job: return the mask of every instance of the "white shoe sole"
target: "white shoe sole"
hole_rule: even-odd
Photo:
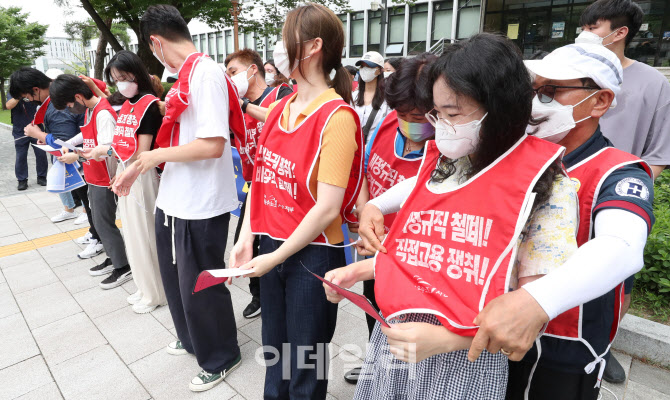
[[[156,306],[144,306],[138,307],[138,305],[136,303],[132,308],[133,311],[138,314],[145,314],[150,313],[156,309],[158,307]]]
[[[96,271],[91,271],[89,268],[89,274],[92,276],[100,276],[110,274],[113,270],[114,269],[113,266],[109,266],[104,269]]]
[[[260,307],[257,311],[247,316],[244,316],[244,318],[249,319],[255,318],[261,314],[261,309]]]
[[[185,355],[189,353],[184,349],[174,349],[168,346],[166,346],[166,350],[168,354],[174,355],[176,356]]]
[[[62,222],[73,219],[75,219],[79,216],[77,215],[73,215],[75,216],[69,216],[65,218],[55,219],[52,218],[51,220],[53,223],[57,223]]]
[[[194,392],[201,392],[206,391],[211,389],[223,381],[232,372],[240,366],[242,362],[241,363],[241,359],[236,365],[227,370],[225,375],[215,381],[205,384],[199,385],[195,385],[189,382],[189,389]]]
[[[131,294],[133,295],[128,296],[126,300],[127,300],[128,304],[133,305],[134,305],[140,302],[138,301],[141,301],[141,296],[137,297],[135,297],[135,294]]]
[[[112,289],[118,287],[131,280],[132,280],[132,274],[128,274],[127,276],[119,278],[118,280],[112,283],[108,284],[103,284],[102,281],[99,285],[102,289],[107,290]]]

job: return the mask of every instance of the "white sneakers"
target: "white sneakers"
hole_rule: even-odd
[[[88,218],[86,213],[80,213],[78,217],[75,219],[74,224],[75,225],[79,225],[88,222]]]
[[[140,314],[144,314],[149,313],[155,310],[158,307],[155,305],[151,306],[145,305],[139,302],[132,306],[132,309],[135,313]]]
[[[92,237],[92,235],[89,230],[83,237],[81,237],[76,239],[75,242],[78,244],[89,244]]]
[[[89,239],[88,246],[81,252],[77,256],[81,259],[88,259],[93,257],[103,252],[104,250],[103,245],[97,240],[93,239]]]
[[[77,218],[79,215],[79,213],[73,211],[69,212],[65,210],[64,209],[61,213],[51,218],[51,221],[55,223],[62,222],[71,219]]]
[[[127,297],[127,301],[130,305],[134,305],[140,302],[142,298],[142,294],[138,289],[135,293]]]

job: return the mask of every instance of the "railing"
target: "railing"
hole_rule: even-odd
[[[446,41],[445,38],[440,38],[434,45],[430,47],[429,52],[439,57],[443,52],[444,50]]]

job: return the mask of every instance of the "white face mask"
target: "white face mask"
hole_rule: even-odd
[[[462,124],[451,125],[445,120],[441,118],[437,119],[429,113],[425,115],[429,121],[435,128],[435,142],[440,152],[446,157],[452,160],[456,160],[462,157],[472,154],[477,147],[480,138],[479,133],[481,129],[482,122],[488,114],[487,112],[481,119]]]
[[[540,102],[539,97],[535,96],[532,103],[532,118],[537,119],[548,118],[546,121],[537,126],[528,125],[527,129],[527,133],[535,132],[535,136],[553,143],[559,143],[577,124],[592,117],[588,116],[576,122],[573,115],[574,108],[598,92],[595,92],[574,105],[563,105],[554,99],[549,103],[544,103]]]
[[[297,68],[298,68],[299,62],[308,58],[312,56],[311,55],[295,61],[293,69],[290,69],[288,56],[287,51],[282,41],[278,41],[275,46],[273,56],[277,70],[281,74],[288,78],[291,77],[292,72]],[[303,42],[309,41],[310,39]]]
[[[238,93],[240,97],[244,97],[247,93],[249,84],[248,82],[251,77],[247,78],[247,73],[251,66],[249,66],[246,71],[242,71],[234,75],[231,79],[237,88],[238,89]]]
[[[580,44],[590,44],[603,45],[603,40],[619,31],[617,29],[606,36],[602,37],[590,31],[582,31],[579,35],[575,40],[575,43]],[[615,42],[611,42],[603,46],[609,46]]]
[[[127,98],[131,98],[135,97],[138,93],[138,84],[135,82],[127,82],[123,81],[121,82],[117,82],[116,85],[118,89],[118,90],[123,96]]]
[[[165,58],[162,47],[162,43],[158,39],[154,39],[157,41],[161,51],[162,61],[158,56],[155,50],[156,46],[155,45],[153,46],[154,50],[152,52],[154,56],[168,71],[170,74],[174,74],[178,72],[178,69],[173,67],[169,66],[165,60]]]
[[[393,73],[393,71],[384,71],[383,76],[384,74],[384,78],[389,78]]]
[[[266,72],[265,75],[265,81],[267,85],[271,85],[274,83],[275,79],[275,74],[270,72]]]
[[[366,83],[370,82],[376,78],[376,69],[374,68],[365,67],[361,67],[359,71],[361,79]]]

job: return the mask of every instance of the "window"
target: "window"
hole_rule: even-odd
[[[232,54],[234,51],[234,45],[232,36],[232,32],[231,30],[227,30],[226,32],[225,30],[225,39],[226,51],[226,55]]]
[[[426,51],[427,24],[428,4],[422,4],[410,7],[409,32],[410,30],[409,36],[408,55],[414,55],[422,53]]]
[[[404,5],[399,7],[393,8],[388,9],[388,18],[387,43],[388,45],[395,44],[404,44],[405,27],[404,23],[405,19],[405,9]]]
[[[216,60],[216,46],[215,33],[209,33],[208,36],[208,53],[209,55],[212,59]]]
[[[351,13],[350,36],[350,57],[362,57],[363,53],[364,35],[364,12],[359,12],[355,13]]]
[[[203,53],[205,53],[207,48],[206,47],[206,36],[205,34],[201,34],[200,37],[200,44],[199,51]]]
[[[480,10],[481,0],[459,0],[459,14],[458,33],[457,37],[460,39],[465,39],[479,32],[480,20]]]
[[[368,11],[368,43],[367,50],[380,52],[381,17],[382,15],[382,11]]]
[[[433,4],[433,23],[432,41],[431,46],[441,39],[451,39],[453,8],[453,2],[440,2]]]
[[[197,51],[199,48],[199,39],[198,35],[192,35],[192,40]]]
[[[254,42],[254,38],[252,34],[253,33],[246,33],[245,38],[244,44],[244,48],[255,50]]]
[[[216,37],[217,57],[217,62],[219,63],[223,63],[224,61],[224,50],[223,37],[223,33],[220,31],[216,33]]]

